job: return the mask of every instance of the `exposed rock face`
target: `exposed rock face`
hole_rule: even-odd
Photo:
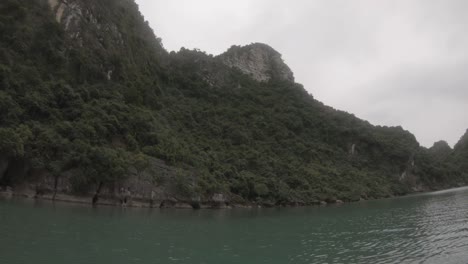
[[[225,65],[238,69],[244,73],[249,75],[258,81],[267,81],[273,78],[294,82],[294,77],[292,72],[282,59],[281,54],[276,51],[268,45],[260,43],[255,43],[243,47],[237,46],[233,46],[226,52],[220,55],[219,57]]]
[[[56,21],[60,23],[66,35],[66,54],[80,54],[93,64],[93,68],[84,70],[79,68],[83,71],[92,71],[96,79],[108,81],[116,81],[126,78],[134,79],[129,71],[140,72],[146,70],[142,68],[157,69],[167,53],[162,46],[161,42],[147,25],[144,19],[139,13],[137,4],[133,1],[101,0],[97,1],[79,0],[47,0]],[[121,58],[138,66],[131,69],[123,68]],[[139,52],[136,55],[128,41],[134,37],[140,40],[134,45]],[[161,59],[157,63],[149,58],[157,57]],[[114,10],[108,7],[114,5]]]
[[[137,207],[174,208],[227,208],[227,204],[230,203],[230,197],[221,193],[216,193],[209,197],[191,197],[179,190],[175,184],[176,168],[169,166],[162,160],[151,158],[147,168],[140,173],[130,170],[124,180],[115,182],[108,182],[101,184],[95,183],[87,184],[84,190],[78,191],[73,187],[73,182],[82,177],[83,172],[78,169],[72,169],[64,172],[56,178],[45,169],[35,169],[30,167],[27,162],[23,161],[8,162],[0,158],[0,169],[7,172],[0,179],[0,183],[7,183],[0,186],[0,197],[11,197],[15,196],[60,201],[74,202],[88,204],[94,204],[94,194],[98,193],[98,198],[95,205],[117,205]],[[8,181],[12,178],[10,174],[14,174],[21,181]],[[13,187],[6,187],[11,183]]]
[[[351,155],[355,155],[356,153],[356,144],[353,143],[351,146],[350,153]]]
[[[105,38],[109,38],[114,44],[123,45],[124,43],[122,36],[116,24],[110,20],[101,15],[96,15],[98,6],[98,4],[88,4],[84,3],[80,0],[49,0],[49,5],[54,13],[57,22],[63,25],[64,30],[67,32],[71,39],[75,40],[78,45],[82,46],[85,44],[105,45]],[[82,43],[97,39],[99,43]]]

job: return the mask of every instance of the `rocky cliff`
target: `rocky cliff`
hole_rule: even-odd
[[[429,149],[429,153],[434,156],[435,159],[440,160],[444,160],[449,157],[453,150],[446,141],[437,141],[439,142],[435,142],[433,146]]]
[[[464,178],[468,178],[468,129],[460,139],[459,141],[455,146],[453,152],[449,158],[452,164],[454,165],[456,173],[458,173],[462,174]]]
[[[464,135],[463,135],[455,146],[454,148],[458,150],[468,149],[468,130],[467,130]]]
[[[84,0],[48,0],[48,4],[56,21],[60,24],[66,35],[67,44],[65,48],[69,56],[80,56],[77,53],[89,60],[97,68],[91,69],[84,68],[90,63],[84,63],[74,66],[80,68],[77,75],[84,79],[87,74],[83,71],[95,71],[93,78],[122,81],[128,79],[133,79],[141,73],[146,71],[154,73],[164,61],[163,57],[168,54],[162,46],[160,39],[156,37],[139,12],[138,7],[133,1],[117,0],[90,1]],[[108,9],[109,5],[113,8]],[[154,60],[157,56],[158,60]]]
[[[223,63],[230,67],[237,68],[242,72],[249,75],[254,79],[258,81],[268,81],[274,78],[293,82],[294,78],[293,74],[289,67],[284,62],[281,56],[282,55],[266,44],[259,43],[256,43],[245,46],[233,46],[224,53],[219,56]]]

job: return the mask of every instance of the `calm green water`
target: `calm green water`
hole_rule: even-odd
[[[336,207],[311,208],[232,210],[191,210],[127,209],[109,207],[91,208],[84,206],[25,200],[0,200],[0,264],[25,264],[30,263],[49,264],[64,263],[68,264],[107,263],[112,264],[155,263],[201,263],[212,264],[235,263],[402,263],[468,263],[468,188],[449,191],[387,200],[357,203]]]

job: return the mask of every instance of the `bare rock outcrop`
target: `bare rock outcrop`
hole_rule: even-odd
[[[224,64],[232,68],[236,68],[258,81],[268,81],[271,79],[287,80],[288,81],[294,82],[294,77],[292,71],[283,61],[281,54],[266,44],[258,43],[254,43],[243,47],[237,46],[233,46],[226,52],[218,56]]]

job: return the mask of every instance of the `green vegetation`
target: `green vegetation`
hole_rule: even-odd
[[[89,192],[90,186],[109,184],[124,180],[134,170],[139,176],[148,165],[150,157],[163,160],[177,171],[172,180],[177,191],[189,197],[210,197],[216,193],[223,193],[236,199],[270,205],[289,204],[308,204],[339,199],[347,201],[404,194],[422,186],[427,190],[467,183],[467,152],[466,140],[442,155],[420,147],[413,135],[399,127],[376,127],[347,113],[330,108],[317,101],[298,84],[274,78],[267,82],[258,82],[237,70],[227,67],[217,58],[199,51],[185,50],[168,54],[140,15],[135,2],[128,0],[110,0],[86,2],[89,17],[73,20],[68,28],[57,22],[46,1],[28,0],[2,0],[0,6],[0,161],[27,163],[31,169],[45,169],[57,179],[69,170],[77,170],[72,179],[74,192]],[[25,179],[0,169],[0,185],[16,185]]]

